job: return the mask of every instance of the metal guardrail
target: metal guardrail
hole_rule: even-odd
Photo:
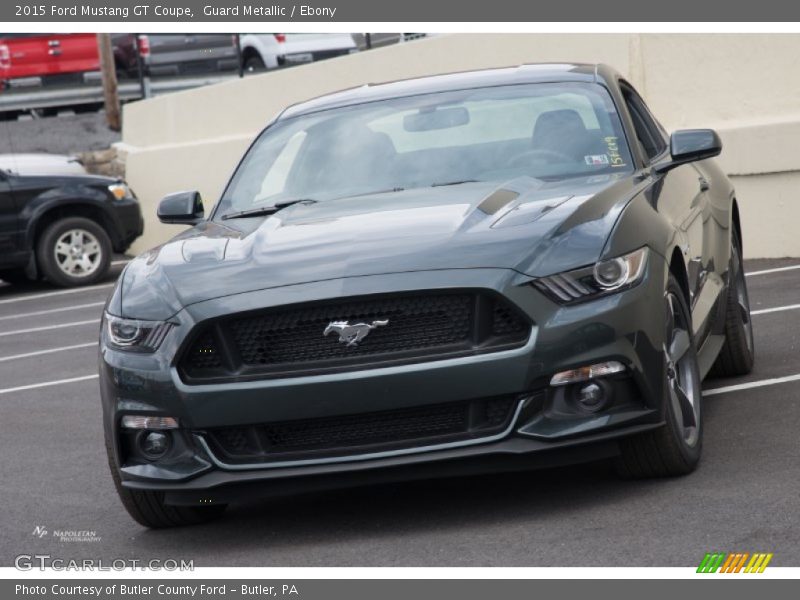
[[[56,107],[66,108],[87,104],[102,103],[104,99],[102,85],[81,85],[72,87],[47,88],[8,90],[0,92],[0,112],[23,111]],[[235,73],[225,75],[212,75],[201,77],[190,77],[172,78],[165,80],[151,80],[149,87],[152,96],[199,87],[233,79],[239,76]],[[120,101],[133,101],[142,97],[139,81],[119,83],[118,90]]]

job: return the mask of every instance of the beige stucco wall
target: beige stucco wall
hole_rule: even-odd
[[[734,178],[742,209],[748,257],[800,256],[800,236],[789,235],[787,224],[799,221],[800,203],[795,197],[800,183],[800,154],[797,150],[800,128],[800,35],[548,34],[461,34],[445,35],[133,103],[125,106],[122,148],[127,152],[127,178],[141,199],[146,217],[146,233],[131,249],[136,253],[167,239],[179,229],[157,223],[154,206],[164,194],[181,189],[200,189],[208,207],[216,200],[234,165],[256,133],[286,105],[331,91],[363,84],[451,71],[545,61],[606,62],[624,73],[646,98],[654,112],[669,129],[710,125],[720,131],[725,147],[720,163]]]

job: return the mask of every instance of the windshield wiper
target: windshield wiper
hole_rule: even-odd
[[[464,180],[459,180],[444,182],[440,182],[432,183],[429,187],[436,187],[451,186],[469,183],[473,183],[480,182],[480,180],[472,179],[466,179]]]
[[[405,188],[401,187],[392,187],[394,188],[389,188],[364,192],[360,192],[356,194],[351,194],[335,199],[340,199],[353,198],[372,195],[377,195],[400,192],[405,191]]]
[[[256,208],[225,214],[220,218],[223,220],[252,217],[266,215],[270,215],[290,206],[301,203],[310,204],[316,203],[318,201],[311,199],[294,199],[276,203],[273,205]]]

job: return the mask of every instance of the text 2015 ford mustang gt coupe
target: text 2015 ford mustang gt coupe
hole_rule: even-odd
[[[735,189],[710,158],[721,152],[721,142],[713,130],[686,130],[667,135],[634,89],[609,67],[581,65],[536,65],[438,76],[352,89],[289,107],[257,137],[208,218],[196,192],[167,195],[158,208],[162,222],[193,224],[192,228],[129,263],[107,304],[101,336],[100,368],[105,430],[112,472],[125,508],[143,525],[160,527],[200,522],[219,514],[227,503],[244,495],[527,467],[612,457],[623,476],[668,476],[690,473],[699,462],[704,425],[700,381],[710,371],[725,375],[748,373],[753,364],[753,341],[742,261],[742,240]]]

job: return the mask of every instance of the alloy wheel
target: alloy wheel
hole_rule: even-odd
[[[666,333],[667,342],[663,348],[666,362],[668,392],[679,433],[685,444],[693,448],[699,438],[700,410],[700,380],[696,356],[692,348],[689,322],[677,297],[669,291],[666,295],[667,314]]]
[[[732,255],[733,259],[733,271],[735,279],[735,292],[740,315],[745,332],[745,339],[748,352],[752,353],[753,349],[753,332],[750,311],[749,298],[746,285],[744,271],[738,246],[734,244]]]
[[[55,260],[60,270],[71,277],[87,277],[93,274],[100,266],[102,262],[102,248],[98,239],[89,231],[82,229],[72,229],[63,233],[58,239],[55,245],[54,252]]]

